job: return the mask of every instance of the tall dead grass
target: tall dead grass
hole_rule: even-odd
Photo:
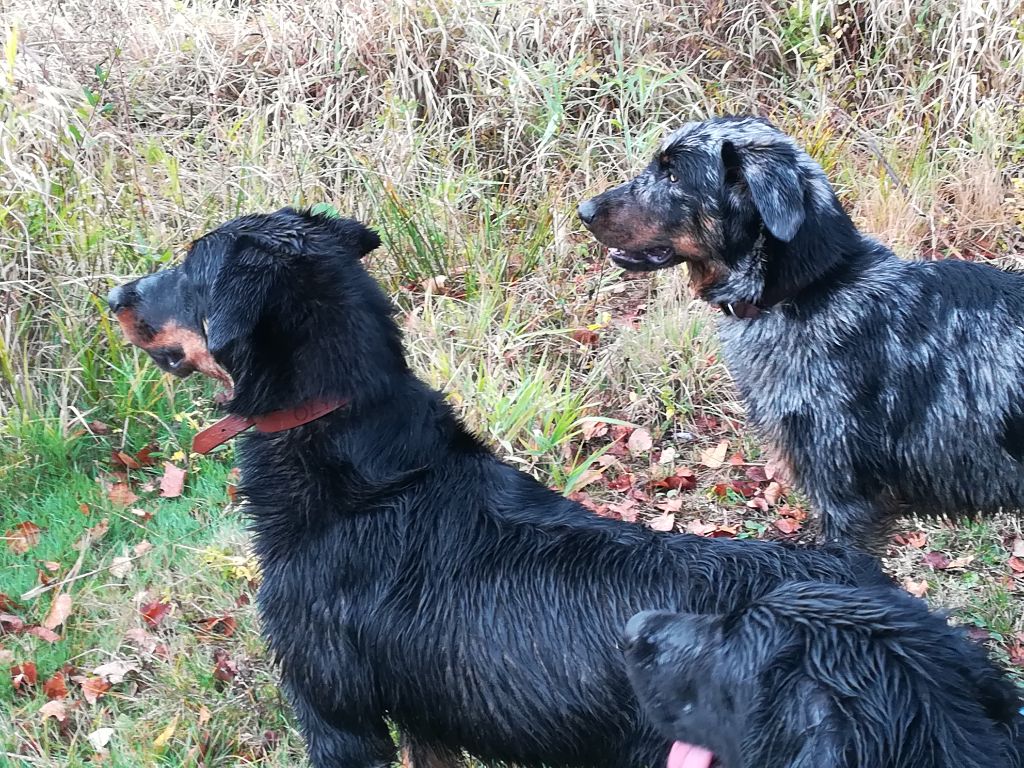
[[[0,19],[5,41],[0,74],[0,418],[59,416],[62,425],[99,406],[115,387],[107,361],[116,354],[97,299],[115,277],[173,259],[192,235],[241,211],[324,201],[381,227],[388,249],[376,269],[394,285],[444,272],[469,274],[470,302],[485,288],[506,297],[502,313],[472,320],[506,329],[526,322],[561,330],[586,321],[594,303],[575,295],[580,263],[602,257],[579,231],[572,213],[580,196],[621,179],[645,157],[661,131],[677,122],[723,112],[762,112],[796,134],[826,166],[860,222],[908,255],[960,254],[1005,256],[1024,248],[1013,180],[1024,175],[1024,30],[1018,1],[759,2],[630,0],[454,2],[450,0],[233,2],[151,0],[42,2],[8,1]],[[611,343],[580,385],[597,389],[627,387],[637,413],[657,412],[660,386],[617,367]],[[429,345],[448,336],[433,328],[412,345],[428,367],[444,350]],[[442,308],[429,316],[447,332],[458,334],[468,313]],[[652,332],[631,360],[655,359],[661,348]],[[662,324],[683,326],[686,301],[676,298]],[[552,299],[538,304],[514,301],[540,290]],[[500,369],[502,361],[478,347],[486,368]],[[544,357],[556,374],[568,358]]]

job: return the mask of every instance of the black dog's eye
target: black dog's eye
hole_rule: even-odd
[[[670,171],[668,174],[668,178],[670,182],[671,183],[675,184],[678,180],[678,179],[674,173]]]
[[[691,702],[687,702],[680,707],[680,710],[683,715],[688,715],[692,713],[695,705]]]

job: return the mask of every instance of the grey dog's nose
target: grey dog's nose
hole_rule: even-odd
[[[115,313],[124,306],[125,292],[122,286],[116,286],[107,294],[107,302],[111,311]]]
[[[597,206],[591,198],[580,205],[577,212],[579,217],[584,224],[590,224],[596,216],[597,212]]]

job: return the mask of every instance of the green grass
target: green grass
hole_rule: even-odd
[[[763,111],[796,137],[826,169],[858,224],[910,258],[988,254],[1000,264],[1019,266],[1024,242],[1024,33],[1016,3],[1006,0],[969,7],[953,2],[838,4],[609,4],[491,2],[355,4],[344,14],[322,0],[236,4],[220,0],[142,0],[136,3],[14,4],[0,28],[0,534],[27,520],[42,528],[38,543],[22,555],[0,545],[0,591],[19,602],[13,612],[31,625],[45,618],[53,592],[22,600],[52,561],[72,598],[72,612],[57,644],[24,633],[0,636],[0,738],[0,764],[56,767],[94,764],[89,735],[112,727],[101,765],[195,765],[285,766],[301,762],[301,748],[257,630],[243,522],[225,495],[231,454],[191,462],[184,496],[165,500],[140,489],[159,475],[161,465],[128,473],[140,500],[126,509],[112,504],[100,482],[112,474],[111,450],[135,454],[150,442],[181,467],[191,434],[209,416],[210,386],[168,379],[122,341],[103,309],[103,296],[116,281],[174,262],[190,239],[238,213],[313,204],[369,221],[385,242],[368,263],[401,309],[410,361],[427,381],[446,390],[460,415],[508,461],[588,503],[646,521],[671,509],[676,527],[721,525],[742,536],[779,537],[780,510],[748,508],[748,466],[705,467],[700,457],[723,439],[749,463],[765,461],[718,355],[709,310],[690,299],[682,270],[625,280],[575,222],[575,204],[642,165],[666,127],[713,113]],[[994,654],[1017,675],[1016,643],[1024,641],[1024,584],[1008,564],[1019,521],[1000,518],[954,527],[906,521],[925,544],[890,547],[888,569],[964,621],[988,633]],[[68,664],[85,673],[114,658],[139,666],[92,705],[70,680],[66,724],[41,720],[42,680]],[[149,632],[168,647],[163,655],[137,648],[124,633],[145,626],[138,606],[161,598],[175,605],[170,617]],[[11,690],[4,669],[29,660],[37,664],[41,686],[27,695]],[[653,437],[653,449],[632,456],[622,450],[623,424],[643,425]],[[685,467],[695,471],[697,488],[679,493],[649,485]],[[153,545],[122,579],[108,569],[143,540]],[[231,637],[208,637],[198,622],[221,615],[238,621]],[[227,651],[240,673],[227,683],[214,678],[216,649]],[[973,561],[934,572],[923,559],[932,550]],[[74,544],[105,518],[110,528],[81,555]]]

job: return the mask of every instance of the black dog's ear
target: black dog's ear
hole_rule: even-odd
[[[381,246],[381,240],[377,233],[357,220],[331,217],[321,215],[317,217],[318,223],[325,225],[346,249],[354,252],[357,258],[361,258]]]
[[[753,202],[768,230],[778,239],[785,242],[791,241],[804,221],[805,215],[804,190],[798,172],[796,153],[789,147],[778,143],[737,145],[727,140],[722,143],[721,156],[724,172],[723,177],[726,185],[731,186],[743,182],[749,190]]]
[[[250,335],[264,314],[278,271],[286,267],[280,258],[282,242],[268,239],[258,235],[244,234],[235,239],[233,254],[223,262],[212,284],[206,318],[207,347],[216,360],[231,370],[232,347],[241,340]]]

